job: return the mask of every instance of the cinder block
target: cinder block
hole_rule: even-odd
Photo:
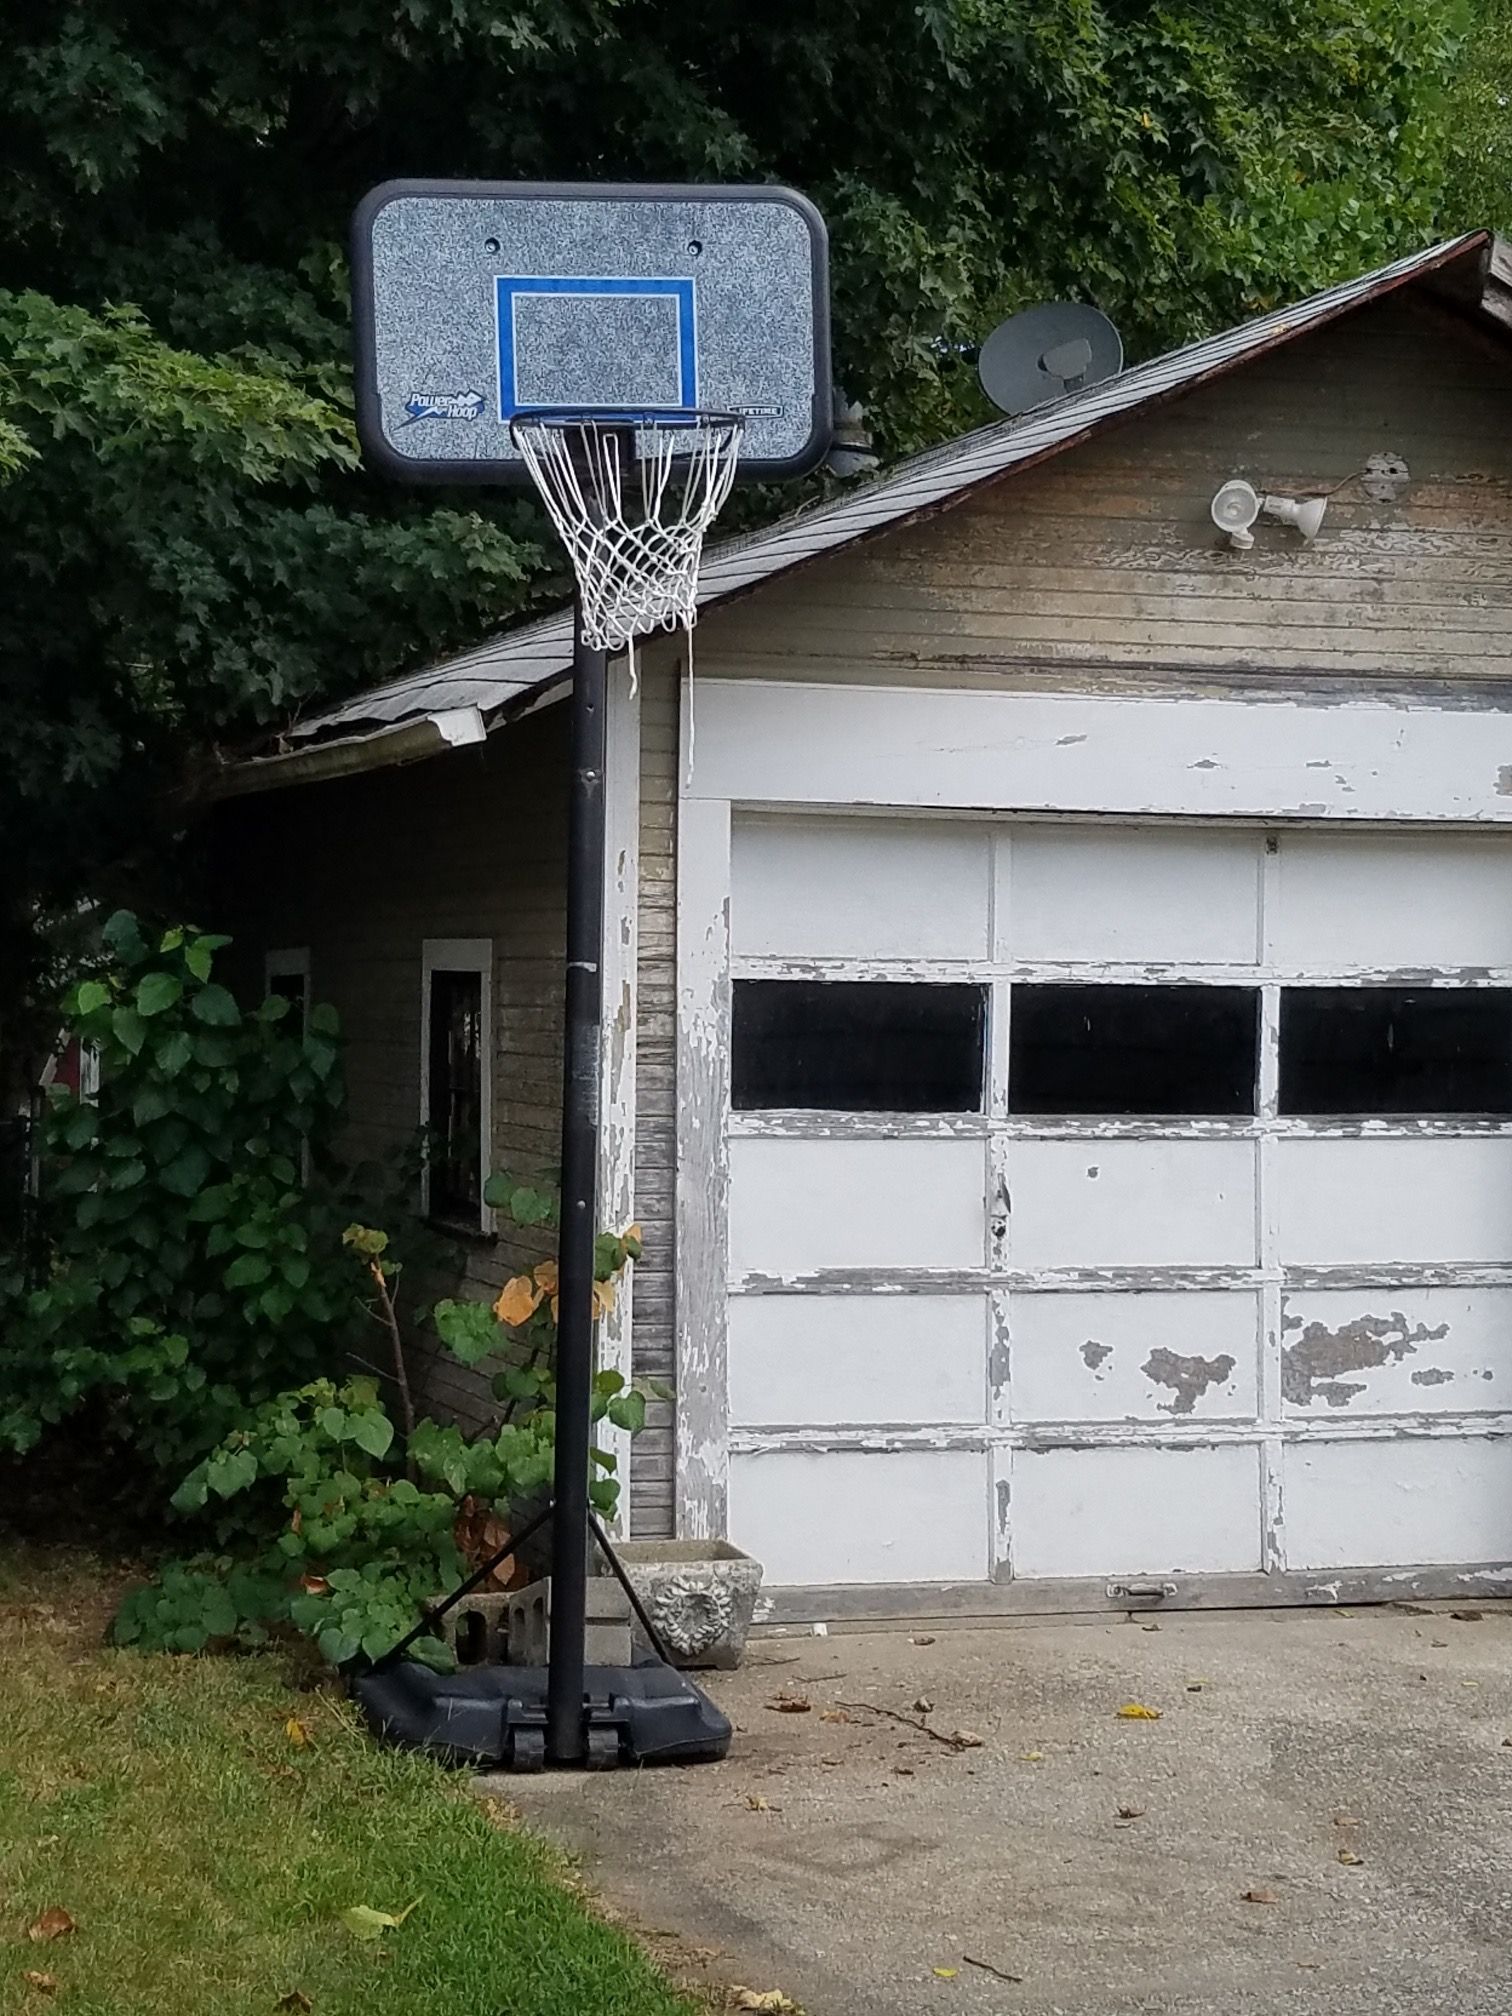
[[[627,1598],[615,1579],[607,1576],[591,1576],[587,1584],[585,1659],[589,1665],[626,1666],[631,1662],[630,1606]],[[530,1666],[547,1664],[549,1653],[551,1578],[544,1578],[510,1594],[508,1598],[508,1654],[510,1663]]]
[[[452,1651],[459,1666],[508,1663],[509,1593],[475,1594],[461,1600],[441,1621],[440,1634]]]

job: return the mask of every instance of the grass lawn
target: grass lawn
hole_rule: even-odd
[[[121,1586],[112,1573],[80,1554],[0,1543],[0,2010],[91,2016],[257,2016],[312,2009],[316,2016],[690,2016],[690,2009],[625,1937],[589,1916],[564,1882],[565,1868],[545,1846],[512,1830],[437,1766],[372,1745],[336,1693],[291,1693],[278,1658],[178,1659],[102,1649],[101,1636]],[[366,1943],[346,1928],[340,1914],[360,1904],[396,1914],[418,1899],[402,1927]],[[48,1941],[27,1933],[48,1911],[66,1911],[75,1929]]]

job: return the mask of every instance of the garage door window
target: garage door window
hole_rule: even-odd
[[[738,980],[733,989],[732,1102],[736,1110],[781,1109],[862,1112],[979,1112],[983,1107],[986,988],[970,984]]]
[[[1512,989],[1341,987],[1291,987],[1282,990],[1280,1022],[1280,1112],[1291,1115],[1512,1115]]]
[[[1011,990],[1009,1108],[1018,1114],[1138,1116],[1242,1117],[1255,1113],[1259,998],[1257,989],[1201,986],[1021,984]]]

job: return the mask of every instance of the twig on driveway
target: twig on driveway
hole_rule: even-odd
[[[962,1963],[986,1972],[1010,1984],[1022,1985],[1024,1977],[1006,1971],[973,1956],[962,1954]]]
[[[930,1726],[926,1720],[878,1704],[854,1701],[840,1701],[835,1705],[847,1709],[855,1709],[886,1717],[920,1732],[939,1743],[958,1751],[966,1749],[982,1747],[981,1737],[967,1731],[943,1732]]]

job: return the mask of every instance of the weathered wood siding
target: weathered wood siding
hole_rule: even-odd
[[[312,999],[335,1005],[345,1030],[349,1117],[343,1146],[356,1159],[398,1153],[418,1130],[422,941],[428,938],[490,938],[493,942],[493,1167],[532,1171],[558,1160],[564,936],[566,710],[557,708],[526,720],[489,744],[418,765],[229,804],[214,815],[211,913],[217,926],[235,934],[236,982],[245,998],[261,988],[264,953],[279,947],[310,947]],[[467,1241],[460,1292],[494,1293],[518,1262],[539,1251],[505,1225],[497,1238]],[[484,1380],[428,1353],[423,1379],[426,1404],[478,1422],[489,1404]]]
[[[1434,680],[1507,677],[1512,659],[1512,355],[1427,304],[1390,300],[1319,332],[922,522],[810,565],[700,624],[699,668],[713,674],[909,680],[1098,677],[1183,671]],[[1262,521],[1251,552],[1228,549],[1208,518],[1213,491],[1234,474],[1263,491],[1306,496],[1338,485],[1318,541],[1309,548],[1289,529]],[[1410,475],[1396,499],[1374,501],[1353,478],[1374,454],[1401,455]]]
[[[636,1204],[646,1246],[635,1275],[632,1349],[636,1373],[671,1388],[675,1382],[674,1317],[676,1118],[676,854],[678,775],[678,668],[664,652],[648,656],[643,669],[637,1063]],[[649,1405],[646,1429],[635,1443],[632,1460],[631,1522],[634,1533],[656,1536],[672,1533],[675,1438],[672,1404],[658,1399]]]

